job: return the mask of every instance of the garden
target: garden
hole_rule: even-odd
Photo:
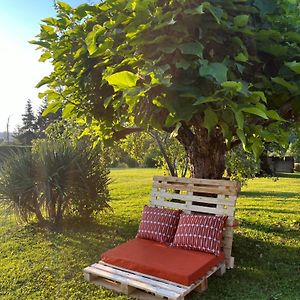
[[[98,260],[101,253],[115,246],[135,237],[143,208],[149,201],[149,195],[153,175],[161,174],[161,171],[154,169],[112,169],[111,202],[112,211],[102,212],[93,222],[87,223],[68,221],[63,231],[59,233],[52,232],[33,225],[24,226],[16,223],[14,215],[6,215],[1,211],[1,236],[0,266],[1,270],[0,289],[0,299],[129,299],[125,296],[120,296],[112,292],[98,287],[84,281],[82,269]],[[239,224],[235,231],[233,248],[236,264],[235,268],[226,272],[223,277],[211,277],[207,291],[200,296],[195,293],[191,294],[190,299],[269,299],[298,300],[300,287],[299,281],[300,217],[299,212],[300,178],[296,176],[280,177],[276,182],[271,178],[257,179],[251,180],[238,196],[236,216]]]

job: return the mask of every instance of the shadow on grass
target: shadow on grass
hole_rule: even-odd
[[[275,214],[286,214],[299,215],[299,212],[296,210],[292,210],[278,209],[260,208],[252,208],[245,207],[247,208],[239,208],[239,211],[247,212],[245,211],[253,212],[257,212]]]
[[[278,177],[289,178],[300,178],[300,172],[296,172],[294,173],[276,173],[277,178]]]
[[[244,191],[240,192],[239,196],[245,196],[251,198],[259,198],[263,199],[265,197],[270,197],[287,198],[294,198],[298,197],[300,199],[299,193],[297,192],[280,192],[276,191],[272,192],[265,192],[247,191]]]

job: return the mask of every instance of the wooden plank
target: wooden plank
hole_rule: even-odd
[[[136,273],[138,272],[130,272],[129,270],[125,271],[125,269],[121,270],[116,267],[109,266],[101,263],[97,263],[90,266],[98,269],[106,271],[118,275],[125,276],[131,279],[132,279],[145,283],[151,284],[158,287],[179,293],[183,293],[186,289],[186,288],[179,287],[173,283],[169,282],[170,283],[165,283],[158,279],[154,280],[148,277],[148,274],[146,278],[144,273],[143,276]]]
[[[84,269],[84,272],[87,273],[115,281],[120,282],[118,283],[129,285],[136,288],[148,291],[152,293],[157,294],[163,297],[165,297],[176,300],[180,298],[181,295],[175,292],[161,288],[156,286],[152,286],[151,284],[142,282],[119,275],[102,270],[100,270],[96,268],[91,266]]]
[[[195,192],[204,193],[215,194],[234,195],[236,194],[236,190],[232,188],[225,188],[221,186],[190,186],[181,184],[177,184],[161,182],[153,182],[153,187],[166,190],[167,189],[169,189]]]
[[[192,194],[178,194],[174,193],[157,191],[157,189],[156,189],[151,192],[151,199],[155,200],[156,198],[154,197],[160,197],[174,199],[181,200],[189,202],[196,202],[212,204],[220,205],[224,205],[232,207],[234,207],[236,202],[231,199],[219,198],[208,197],[200,196],[196,196]],[[188,192],[191,193],[193,192]]]
[[[159,200],[155,200],[150,203],[153,206],[166,207],[185,211],[186,210],[191,210],[192,212],[196,212],[212,214],[217,215],[225,215],[232,216],[234,213],[233,209],[227,208],[229,209],[220,209],[212,207],[208,207],[195,205],[189,205],[189,207],[186,203],[184,204],[174,202]]]
[[[161,282],[173,285],[181,288],[185,290],[189,287],[178,283],[177,283],[169,281],[170,280],[163,279],[153,276],[135,271],[131,271],[127,269],[121,267],[108,264],[102,261],[99,261],[98,264],[100,264],[114,268],[115,268],[122,271],[134,273],[134,274],[149,278],[149,279],[158,280]]]
[[[153,179],[153,181],[170,181],[175,182],[186,183],[191,184],[189,183],[198,184],[203,184],[210,185],[234,187],[236,188],[238,187],[238,183],[234,181],[226,180],[212,179],[192,178],[179,177],[165,176],[154,176]]]

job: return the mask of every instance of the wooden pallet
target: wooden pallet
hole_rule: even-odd
[[[84,276],[86,280],[92,283],[109,289],[119,293],[125,294],[135,299],[150,300],[158,299],[183,300],[191,291],[203,292],[208,288],[207,280],[214,272],[221,276],[225,271],[225,264],[221,263],[213,268],[201,278],[190,286],[186,286],[137,272],[127,270],[106,264],[100,261],[84,269]]]
[[[183,286],[176,283],[114,266],[111,266],[101,262],[92,265],[84,269],[84,275],[86,280],[106,288],[128,295],[133,298],[146,300],[155,299],[173,299],[181,300],[193,290],[203,292],[207,287],[207,278],[213,274],[222,275],[226,270],[234,267],[234,258],[231,254],[235,221],[234,217],[237,197],[240,187],[238,183],[225,180],[216,180],[204,179],[155,176],[153,179],[153,187],[151,193],[150,206],[155,207],[179,209],[188,214],[197,214],[201,213],[215,215],[227,215],[228,217],[223,234],[222,247],[225,257],[225,261],[214,267],[205,275],[190,286]]]

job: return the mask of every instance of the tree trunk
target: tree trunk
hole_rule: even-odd
[[[179,129],[177,138],[183,145],[189,158],[190,168],[191,177],[200,178],[217,179],[221,179],[223,175],[225,168],[225,159],[226,147],[224,138],[220,130],[216,129],[213,130],[209,136],[208,134],[208,130],[202,127],[198,124],[194,124],[192,130],[187,127],[188,126],[183,126]]]

